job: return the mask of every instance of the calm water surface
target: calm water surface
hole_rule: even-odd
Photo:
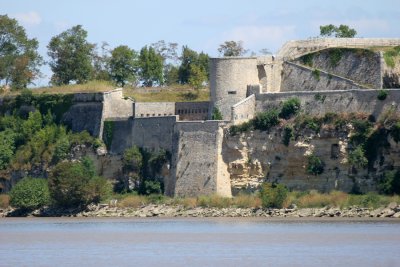
[[[400,266],[400,222],[392,221],[305,220],[237,219],[64,219],[51,218],[45,219],[21,218],[19,219],[0,219],[0,266],[162,266],[316,266]]]

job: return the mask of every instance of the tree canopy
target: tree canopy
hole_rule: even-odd
[[[243,46],[243,42],[241,41],[235,42],[237,41],[225,41],[224,43],[219,46],[218,51],[221,54],[225,57],[238,56],[242,56],[248,52]]]
[[[7,15],[0,15],[0,85],[3,84],[14,89],[20,89],[24,88],[40,75],[39,68],[43,63],[42,58],[37,52],[38,46],[38,41],[35,39],[29,39],[26,34],[25,29],[14,19],[9,18]]]
[[[348,25],[344,25],[342,24],[338,27],[332,24],[328,24],[330,25],[326,25],[320,26],[320,35],[324,37],[331,37],[333,36],[337,38],[352,38],[356,36],[357,35],[357,31],[356,30],[351,28]]]
[[[90,43],[86,40],[87,36],[87,31],[83,29],[81,25],[77,25],[52,38],[48,46],[48,55],[50,56],[51,60],[49,64],[53,72],[51,82],[57,85],[68,84],[72,81],[79,83],[83,83],[89,80],[93,71],[92,60],[92,56],[94,48],[94,45]]]
[[[135,83],[137,79],[136,74],[138,66],[138,54],[127,46],[119,46],[112,50],[109,65],[110,75],[113,81],[114,81],[119,85],[123,86],[127,83]]]
[[[146,46],[141,49],[139,58],[140,74],[141,79],[144,86],[152,87],[154,84],[163,85],[163,60],[162,56],[157,53],[153,47],[148,47]]]

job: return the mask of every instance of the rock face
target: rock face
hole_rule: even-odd
[[[383,75],[383,88],[400,88],[400,57],[398,57],[394,59],[394,63],[395,63],[394,67],[391,67],[386,64],[384,64]]]
[[[332,190],[340,190],[345,192],[358,191],[365,192],[377,190],[376,183],[386,169],[389,169],[400,162],[399,154],[400,148],[389,136],[388,141],[390,147],[377,151],[380,162],[376,162],[371,170],[352,166],[347,162],[348,154],[350,129],[346,128],[339,131],[324,125],[318,134],[311,130],[307,129],[297,132],[295,138],[289,142],[288,147],[283,142],[283,127],[273,129],[267,132],[253,131],[232,136],[226,132],[222,150],[223,159],[227,163],[231,181],[232,191],[234,195],[242,191],[256,191],[263,182],[277,182],[282,183],[294,190],[308,190],[315,189],[322,192],[328,192]],[[324,171],[318,175],[307,174],[308,157],[311,153],[324,161]]]

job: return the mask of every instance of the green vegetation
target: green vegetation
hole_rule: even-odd
[[[388,91],[383,89],[382,89],[378,91],[377,99],[382,101],[386,99],[388,95]]]
[[[328,25],[324,25],[320,26],[320,36],[325,37],[331,37],[333,36],[337,38],[352,38],[356,36],[358,32],[354,29],[353,29],[346,25],[342,24],[338,27],[334,25],[330,24]]]
[[[271,183],[263,183],[263,184],[260,190],[260,197],[262,202],[262,206],[265,208],[282,208],[286,199],[288,194],[288,190],[285,186],[281,184]]]
[[[386,65],[390,67],[390,68],[394,68],[396,64],[396,59],[398,59],[400,55],[400,46],[397,46],[390,49],[387,49],[384,53],[384,58]]]
[[[304,65],[311,67],[313,67],[313,61],[315,53],[309,53],[311,54],[307,54],[301,57],[300,58],[300,59]]]
[[[325,103],[324,102],[326,98],[326,95],[324,95],[320,93],[316,93],[314,96],[314,99],[321,102],[321,103]]]
[[[48,179],[50,194],[56,205],[65,208],[82,206],[93,202],[97,203],[102,199],[106,198],[111,192],[112,188],[105,178],[96,176],[93,164],[88,158],[83,158],[81,162],[61,162],[57,164],[51,172]]]
[[[390,195],[396,194],[400,194],[400,169],[396,170],[389,171],[385,173],[383,178],[380,182],[379,187],[382,193]]]
[[[51,59],[49,64],[53,73],[51,80],[52,84],[59,85],[68,84],[72,81],[78,83],[84,83],[90,80],[93,70],[91,54],[93,55],[94,45],[86,41],[87,35],[87,31],[84,30],[81,25],[77,25],[52,38],[48,46],[48,54]]]
[[[400,121],[395,123],[391,126],[390,131],[390,135],[397,144],[400,140]]]
[[[368,160],[365,155],[365,151],[362,146],[357,146],[354,150],[350,151],[348,155],[348,163],[352,165],[361,168],[365,168],[368,164]]]
[[[119,86],[123,86],[127,83],[136,85],[137,81],[138,58],[137,52],[131,49],[127,46],[118,46],[111,51],[111,57],[109,60],[110,78]]]
[[[259,112],[253,120],[252,120],[254,128],[254,129],[262,131],[266,131],[270,129],[270,128],[279,124],[278,111],[273,109],[265,112],[260,113]]]
[[[223,116],[219,109],[216,107],[215,106],[212,112],[211,119],[214,120],[223,120]]]
[[[139,57],[140,75],[144,86],[151,87],[154,85],[163,85],[163,58],[157,53],[153,47],[148,47],[146,46],[141,49]]]
[[[248,50],[244,49],[243,44],[243,42],[241,41],[235,42],[237,41],[225,41],[224,43],[219,46],[218,51],[222,56],[227,57],[242,56],[248,52]]]
[[[282,141],[285,146],[289,146],[290,141],[294,136],[293,132],[294,130],[292,126],[288,125],[286,125],[283,130],[283,136]]]
[[[108,150],[109,149],[111,148],[114,132],[114,121],[104,121],[103,130],[103,139],[105,144]]]
[[[11,87],[13,90],[26,88],[28,84],[32,83],[32,81],[40,75],[39,68],[43,63],[42,57],[38,54],[37,50],[39,45],[37,40],[28,38],[24,28],[18,24],[17,20],[10,18],[6,15],[0,15],[0,31],[1,35],[0,42],[0,84],[3,84],[5,88]]]
[[[301,108],[301,103],[299,98],[295,97],[291,98],[289,98],[289,99],[283,102],[281,110],[279,114],[279,117],[284,119],[288,119],[297,114],[298,114]]]
[[[312,72],[312,76],[318,81],[320,81],[320,70],[318,69],[314,69]]]
[[[138,92],[138,90],[131,88],[124,88],[124,95],[128,97],[132,97],[135,101],[140,102],[176,102],[199,101],[209,101],[209,91],[207,88],[194,91],[186,86],[188,85],[182,86],[183,85],[177,86],[172,86],[174,87],[164,88],[159,91],[155,91],[149,90],[149,92]]]
[[[325,164],[320,158],[313,154],[312,154],[308,156],[308,163],[306,169],[307,173],[314,175],[319,175],[323,173],[324,172]]]
[[[12,189],[10,193],[10,205],[16,208],[31,210],[50,204],[50,195],[49,190],[46,179],[25,177],[15,185]]]
[[[183,46],[181,60],[181,64],[178,70],[178,75],[179,83],[184,84],[189,84],[196,89],[202,88],[204,83],[208,82],[209,72],[209,59],[208,55],[202,52],[198,53],[186,46]]]

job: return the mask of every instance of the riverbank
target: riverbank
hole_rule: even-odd
[[[58,209],[46,207],[29,212],[25,212],[11,208],[4,209],[0,209],[0,218],[3,217],[256,217],[295,218],[304,218],[311,217],[322,218],[326,217],[361,218],[400,218],[400,207],[397,203],[392,202],[388,206],[375,209],[364,208],[355,206],[347,208],[324,207],[322,208],[298,208],[295,206],[289,208],[279,209],[247,208],[225,208],[203,207],[187,208],[181,205],[164,205],[150,204],[135,208],[127,208],[115,207],[107,204],[89,205],[85,210],[71,209]]]

